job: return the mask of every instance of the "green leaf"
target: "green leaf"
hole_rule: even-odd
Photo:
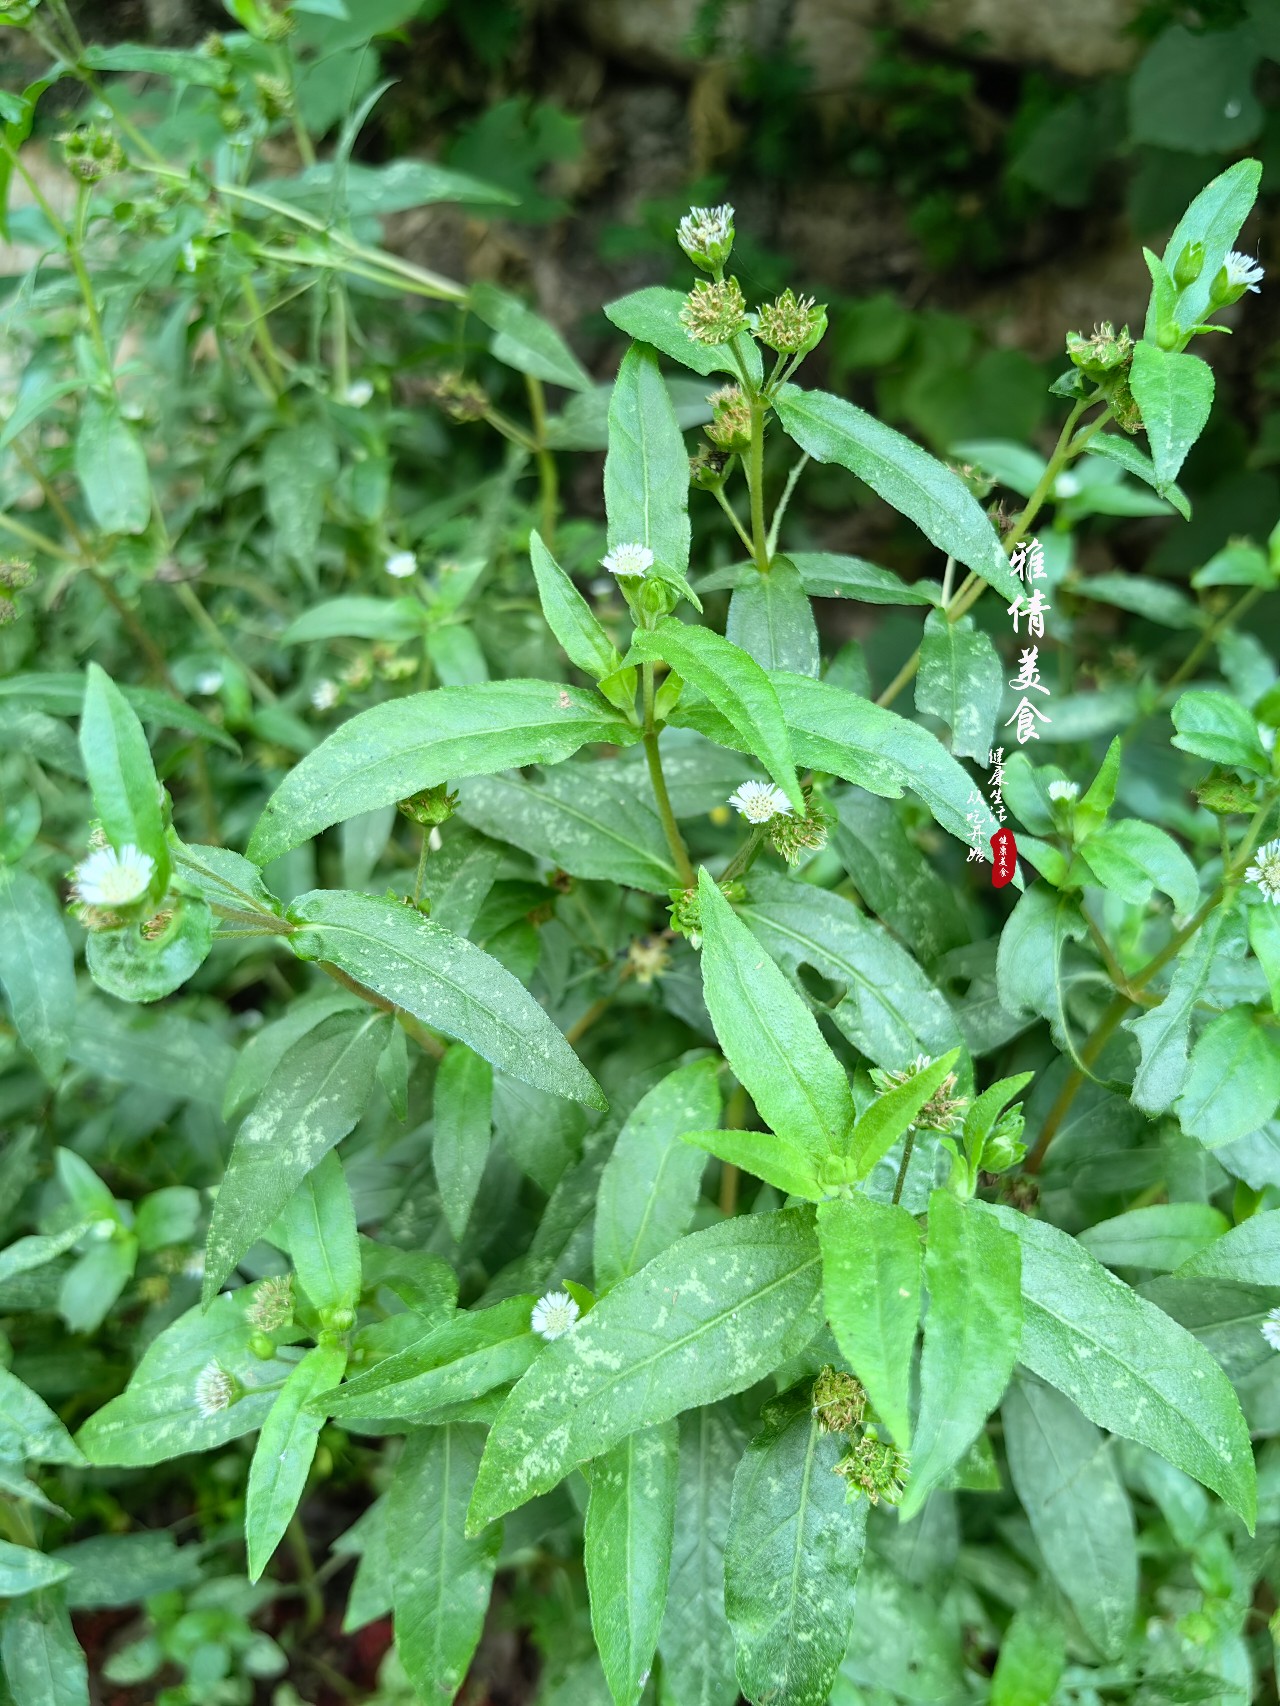
[[[609,546],[635,542],[649,547],[656,560],[654,574],[665,568],[683,577],[689,564],[690,526],[687,512],[689,484],[688,456],[673,406],[652,350],[634,344],[622,360],[609,407],[609,446],[603,475]]]
[[[1074,1404],[1051,1387],[1020,1373],[1016,1375],[1003,1404],[1004,1435],[1010,1475],[1050,1575],[1071,1606],[1086,1634],[1105,1657],[1117,1658],[1130,1639],[1137,1607],[1138,1565],[1131,1501],[1116,1469],[1114,1448]]]
[[[310,1170],[353,1128],[365,1110],[377,1063],[392,1022],[384,1013],[344,1011],[330,1016],[309,1032],[275,1069],[253,1109],[238,1130],[215,1203],[207,1240],[203,1296],[206,1306],[253,1243],[266,1232]]]
[[[283,1014],[252,1034],[239,1052],[227,1080],[221,1108],[222,1119],[229,1123],[241,1117],[261,1093],[281,1063],[303,1038],[323,1021],[338,1013],[356,1014],[364,1012],[358,997],[342,991],[303,998],[287,1008]]]
[[[331,1149],[300,1183],[284,1207],[281,1218],[299,1285],[318,1311],[355,1310],[361,1293],[361,1259],[354,1209],[341,1160]]]
[[[909,1397],[912,1355],[920,1315],[922,1258],[919,1228],[913,1216],[899,1205],[876,1202],[862,1194],[821,1203],[817,1218],[822,1253],[825,1306],[836,1342],[901,1450],[910,1449]]]
[[[347,720],[296,766],[269,801],[247,847],[250,859],[263,866],[333,824],[443,782],[538,763],[555,764],[591,740],[630,746],[639,732],[595,693],[538,681],[506,680],[463,688],[442,688],[385,702]]]
[[[666,1613],[659,1636],[664,1706],[726,1706],[737,1697],[734,1639],[725,1612],[725,1548],[730,1515],[733,1480],[745,1442],[724,1409],[707,1407],[681,1417],[676,1522]]]
[[[95,810],[109,841],[118,849],[131,842],[156,862],[151,893],[159,895],[168,881],[170,862],[162,812],[160,789],[142,724],[122,693],[100,667],[92,662],[88,667],[79,740]]]
[[[46,1265],[82,1239],[90,1229],[91,1219],[85,1219],[55,1234],[34,1234],[19,1238],[0,1251],[0,1284],[17,1274],[28,1272]]]
[[[90,1706],[86,1663],[60,1593],[47,1590],[12,1603],[6,1610],[0,1629],[0,1659],[14,1706]]]
[[[533,1297],[526,1295],[509,1298],[491,1308],[463,1312],[322,1398],[322,1407],[344,1423],[356,1423],[362,1418],[405,1418],[414,1423],[431,1421],[433,1412],[472,1399],[519,1378],[539,1354],[543,1342],[529,1330]]]
[[[814,1160],[846,1152],[849,1132],[854,1122],[854,1104],[845,1071],[824,1040],[812,1013],[747,927],[736,916],[705,868],[699,876],[704,999],[724,1055],[751,1097],[765,1123],[787,1144]]]
[[[1029,1369],[1070,1398],[1095,1424],[1146,1445],[1223,1497],[1252,1530],[1256,1506],[1256,1482],[1249,1436],[1235,1393],[1216,1362],[1191,1334],[1104,1269],[1068,1233],[999,1205],[980,1205],[1018,1238],[1022,1247],[1023,1331],[1018,1357]]]
[[[1192,587],[1202,588],[1222,585],[1272,587],[1276,579],[1267,552],[1247,539],[1232,538],[1191,576]]]
[[[271,178],[271,199],[305,207],[322,216],[329,213],[336,200],[356,217],[380,217],[442,202],[515,204],[519,199],[504,189],[424,159],[400,156],[374,168],[351,160],[319,162],[292,178]],[[334,17],[341,0],[310,0],[310,4],[295,4],[295,12],[312,11]],[[258,217],[257,203],[245,203],[241,217]],[[200,59],[220,76],[216,61],[201,54]],[[417,8],[406,5],[399,8],[410,17]]]
[[[1129,133],[1134,143],[1203,155],[1233,153],[1254,139],[1262,129],[1263,111],[1252,88],[1259,52],[1256,35],[1250,23],[1242,22],[1234,28],[1191,31],[1179,23],[1170,23],[1147,49],[1136,66],[1128,85]],[[1171,270],[1181,250],[1171,244],[1165,255]],[[1213,264],[1215,270],[1221,265],[1221,256]]]
[[[814,596],[852,599],[873,604],[935,606],[940,600],[940,589],[934,582],[923,581],[907,584],[891,571],[857,557],[828,553],[789,552],[788,559],[798,572],[805,591]]]
[[[1088,931],[1077,900],[1069,895],[1059,894],[1043,882],[1034,884],[1022,895],[1001,932],[997,960],[997,979],[1000,1004],[1012,1015],[1036,1014],[1049,1020],[1056,1045],[1064,1049],[1070,1045],[1065,1005],[1064,957],[1068,941],[1080,941]]]
[[[1141,1058],[1130,1095],[1135,1106],[1151,1115],[1169,1111],[1183,1090],[1188,1069],[1191,1018],[1219,953],[1226,955],[1231,935],[1240,930],[1239,918],[1230,907],[1217,907],[1175,958],[1168,991],[1159,1005],[1121,1023],[1139,1043]]]
[[[1196,442],[1208,418],[1214,397],[1214,371],[1199,356],[1165,351],[1153,343],[1141,341],[1135,347],[1130,374],[1132,393],[1141,413],[1156,474],[1156,489],[1162,496],[1177,475],[1192,445]]]
[[[1204,262],[1199,276],[1179,293],[1176,300],[1175,319],[1186,330],[1201,323],[1208,313],[1214,282],[1256,200],[1262,169],[1259,160],[1241,159],[1209,183],[1192,202],[1175,229],[1164,252],[1164,265],[1171,274],[1187,245],[1199,241],[1204,247]],[[1157,331],[1154,308],[1149,309],[1144,336],[1151,340]],[[1204,38],[1197,37],[1197,46],[1204,47]],[[1218,39],[1231,39],[1216,32]],[[1175,145],[1185,147],[1185,140]]]
[[[272,433],[263,451],[261,474],[265,505],[281,551],[298,566],[309,583],[315,584],[317,548],[327,499],[338,474],[338,456],[329,426],[320,420],[307,420]]]
[[[291,1371],[263,1423],[249,1471],[245,1512],[245,1526],[249,1579],[256,1583],[278,1546],[303,1494],[324,1418],[306,1409],[309,1398],[339,1381],[348,1357],[344,1346],[322,1343],[311,1349]]]
[[[1099,432],[1090,438],[1088,453],[1115,462],[1153,488],[1158,488],[1160,483],[1154,463],[1148,455],[1130,439],[1120,434]],[[1191,520],[1191,506],[1182,488],[1166,481],[1161,495],[1187,520]],[[1088,582],[1083,582],[1080,590],[1087,590]]]
[[[134,1229],[141,1249],[150,1252],[169,1246],[190,1242],[193,1238],[200,1218],[201,1194],[193,1187],[177,1185],[163,1187],[148,1194],[137,1205]]]
[[[574,391],[589,391],[593,385],[593,380],[556,329],[517,298],[491,282],[481,280],[471,286],[467,301],[469,309],[495,333],[489,347],[495,358],[518,371]]]
[[[594,763],[566,763],[546,771],[536,785],[518,773],[469,779],[461,785],[460,816],[475,828],[545,860],[576,877],[613,882],[663,896],[679,881],[657,813],[624,778],[598,773]]]
[[[1243,768],[1264,776],[1270,774],[1270,761],[1261,744],[1255,720],[1241,703],[1226,692],[1214,690],[1191,690],[1181,695],[1173,707],[1171,715],[1177,733],[1171,738],[1174,746],[1218,764]]]
[[[1280,1209],[1256,1213],[1186,1259],[1177,1272],[1177,1278],[1221,1279],[1259,1287],[1280,1287]]]
[[[464,1528],[468,1500],[484,1443],[484,1429],[478,1426],[447,1423],[410,1434],[399,1460],[388,1497],[387,1519],[392,1545],[394,1622],[397,1653],[411,1682],[422,1700],[453,1698],[462,1683],[480,1637],[501,1542],[500,1527],[469,1539]]]
[[[994,743],[996,722],[1004,687],[1002,664],[988,635],[975,629],[971,616],[952,621],[939,611],[931,611],[925,620],[915,692],[916,709],[939,718],[952,730],[951,751],[957,756],[976,757],[984,763]]]
[[[820,652],[817,628],[809,598],[794,564],[786,557],[777,556],[766,575],[754,570],[732,593],[726,625],[726,638],[757,661],[766,670],[778,669],[816,677],[820,669]]]
[[[605,305],[604,311],[608,319],[631,338],[651,346],[705,377],[721,371],[739,379],[740,371],[734,351],[745,361],[754,383],[759,384],[763,377],[762,359],[756,342],[748,334],[740,334],[734,345],[708,345],[690,338],[678,316],[687,297],[677,290],[654,286],[643,289]]]
[[[78,717],[84,707],[85,677],[81,672],[68,672],[10,675],[0,682],[0,700],[15,699],[55,716]],[[137,713],[148,722],[197,734],[233,752],[239,752],[238,744],[222,729],[189,706],[156,689],[126,684],[118,689]]]
[[[135,918],[113,929],[91,932],[86,944],[85,963],[95,983],[109,994],[130,1002],[147,1003],[161,999],[189,980],[204,962],[212,948],[215,921],[208,905],[200,898],[178,894],[164,910],[168,915],[157,933],[154,925]]]
[[[988,1706],[1050,1706],[1065,1668],[1065,1635],[1057,1620],[1045,1606],[1035,1599],[1028,1599],[1018,1608],[1006,1629],[993,1675]]]
[[[90,1462],[100,1466],[142,1467],[191,1452],[208,1451],[260,1427],[276,1396],[268,1387],[280,1384],[292,1366],[279,1360],[260,1360],[250,1347],[255,1330],[246,1313],[252,1301],[252,1288],[217,1296],[207,1312],[195,1306],[165,1328],[148,1347],[123,1393],[87,1419],[75,1440]],[[196,1382],[202,1370],[214,1360],[246,1389],[230,1406],[205,1417],[196,1401]]]
[[[1145,576],[1114,572],[1071,578],[1067,584],[1071,594],[1132,612],[1160,625],[1179,630],[1201,630],[1205,625],[1205,618],[1199,606],[1177,588]]]
[[[201,1578],[200,1545],[179,1546],[170,1531],[162,1529],[121,1534],[101,1534],[59,1547],[54,1557],[71,1572],[63,1593],[70,1609],[110,1609],[139,1604],[153,1595],[176,1588],[194,1588]]]
[[[1089,1227],[1079,1235],[1079,1242],[1095,1259],[1110,1268],[1141,1269],[1169,1272],[1178,1269],[1192,1257],[1221,1238],[1229,1230],[1225,1216],[1210,1205],[1194,1202],[1152,1204],[1129,1211]]]
[[[71,1566],[26,1545],[16,1545],[6,1540],[0,1540],[0,1598],[15,1599],[62,1580],[71,1573]]]
[[[679,1430],[671,1420],[632,1434],[592,1464],[590,1495],[585,1519],[584,1556],[593,1634],[616,1706],[637,1706],[650,1670],[667,1601],[679,1468]]]
[[[1191,915],[1199,904],[1199,881],[1193,863],[1167,832],[1137,818],[1124,818],[1104,826],[1085,837],[1078,850],[1102,886],[1130,903],[1143,904],[1149,897],[1153,887],[1170,896],[1178,913]]]
[[[597,1107],[606,1105],[601,1091],[533,995],[492,956],[399,903],[338,891],[314,890],[294,901],[289,915],[298,928],[289,941],[300,957],[331,963],[426,1024],[471,1047],[498,1068],[538,1088]]]
[[[54,1083],[65,1061],[76,1004],[74,961],[58,905],[44,882],[11,865],[0,864],[0,977],[18,1035],[48,1081]]]
[[[137,434],[123,418],[114,395],[107,399],[91,390],[82,405],[73,454],[74,468],[93,521],[102,533],[137,535],[146,531],[151,520],[152,492],[146,456]]]
[[[1025,590],[1014,574],[992,524],[959,475],[891,427],[839,397],[786,384],[776,394],[775,407],[785,432],[818,462],[836,462],[863,480],[887,503],[914,522],[935,546],[973,571],[1010,601]]]
[[[610,674],[620,666],[622,658],[582,595],[546,547],[537,530],[530,534],[530,555],[544,617],[571,662],[585,673],[597,678]]]
[[[421,638],[429,624],[429,613],[420,600],[410,597],[392,599],[363,596],[346,596],[323,601],[305,610],[292,621],[280,636],[282,646],[340,638],[358,638],[391,642]]]
[[[903,1521],[918,1512],[928,1495],[960,1460],[1005,1392],[1017,1357],[1022,1321],[1019,1243],[1008,1232],[946,1191],[934,1191],[930,1197],[925,1265],[929,1302],[925,1320],[920,1376],[920,1401],[908,1486],[900,1507]]]
[[[70,1269],[63,1275],[58,1294],[58,1310],[69,1332],[91,1334],[99,1327],[134,1273],[138,1251],[138,1240],[130,1235],[93,1243]]]
[[[0,1368],[0,1462],[20,1462],[25,1460],[81,1466],[86,1459],[58,1417],[41,1398],[6,1368]]]
[[[664,661],[685,681],[697,688],[735,731],[745,749],[758,758],[776,784],[784,791],[796,813],[804,812],[804,802],[795,775],[795,761],[783,711],[769,676],[747,653],[711,629],[683,624],[677,618],[665,617],[650,631],[637,631],[627,661]]]
[[[749,898],[738,906],[738,914],[785,971],[794,975],[802,964],[810,966],[844,992],[829,1016],[857,1050],[885,1069],[901,1069],[921,1054],[936,1056],[960,1042],[960,1030],[945,998],[889,932],[840,895],[781,873],[761,872],[752,876]]]
[[[566,1336],[549,1344],[506,1401],[491,1431],[472,1500],[469,1527],[474,1530],[555,1485],[572,1467],[611,1448],[631,1432],[744,1389],[809,1340],[819,1325],[820,1259],[809,1211],[793,1209],[736,1218],[685,1237],[608,1293]]]
[[[716,1130],[684,1133],[683,1142],[770,1184],[782,1193],[818,1203],[827,1193],[827,1188],[819,1178],[814,1158],[771,1132],[748,1130]]]
[[[704,1161],[681,1140],[686,1134],[715,1126],[721,1113],[717,1062],[706,1055],[675,1068],[640,1099],[619,1132],[601,1176],[594,1225],[594,1267],[596,1288],[602,1292],[646,1265],[687,1231],[696,1209]]]
[[[844,1445],[842,1437],[824,1431],[812,1411],[807,1383],[799,1392],[765,1407],[762,1430],[751,1442],[735,1474],[725,1555],[725,1608],[735,1637],[738,1685],[751,1701],[779,1702],[779,1706],[826,1706],[849,1640],[858,1573],[865,1543],[867,1500],[846,1504],[844,1484],[834,1471]]]
[[[487,1061],[460,1042],[449,1047],[437,1070],[434,1084],[432,1160],[445,1218],[455,1239],[462,1240],[491,1147],[493,1069]]]
[[[859,1180],[868,1177],[878,1162],[906,1132],[919,1112],[941,1086],[956,1065],[960,1051],[957,1047],[915,1074],[905,1082],[877,1096],[858,1119],[850,1136],[849,1151],[855,1164],[855,1175]]]
[[[1210,1149],[1225,1144],[1258,1129],[1274,1116],[1280,1097],[1280,1054],[1267,1023],[1248,1006],[1238,1005],[1212,1019],[1195,1042],[1177,1111],[1183,1130]]]

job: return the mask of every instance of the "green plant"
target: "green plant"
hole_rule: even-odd
[[[5,428],[26,503],[0,520],[40,561],[5,627],[4,725],[0,969],[10,1008],[0,1086],[14,1134],[0,1161],[0,1312],[14,1355],[0,1375],[0,1657],[15,1706],[88,1699],[71,1610],[145,1603],[148,1617],[102,1664],[106,1679],[230,1702],[290,1663],[279,1706],[333,1681],[318,1644],[332,1571],[355,1553],[345,1627],[395,1621],[377,1699],[452,1697],[465,1683],[500,1571],[503,1608],[542,1656],[542,1702],[822,1702],[1263,1699],[1277,1571],[1277,1013],[1276,664],[1239,621],[1278,585],[1280,542],[1235,541],[1195,575],[1196,598],[1142,576],[1088,575],[1072,541],[1095,518],[1187,511],[1177,476],[1210,411],[1213,371],[1188,349],[1260,276],[1233,248],[1259,184],[1256,162],[1236,164],[1198,195],[1158,259],[1142,337],[1107,326],[1068,337],[1061,432],[1048,457],[998,438],[960,445],[957,468],[797,372],[826,332],[826,310],[791,290],[751,307],[733,271],[733,209],[692,209],[678,227],[692,290],[642,289],[605,309],[630,342],[611,387],[597,387],[553,328],[493,286],[453,284],[382,249],[375,226],[407,174],[351,161],[358,122],[291,180],[250,175],[257,145],[297,115],[288,15],[235,0],[242,33],[199,55],[85,50],[49,0],[60,64],[118,117],[75,132],[69,222],[17,152],[38,91],[8,117],[7,157],[45,201],[24,227],[66,261],[17,287],[34,317],[21,394]],[[1043,739],[1064,762],[1005,761],[1002,800],[1020,826],[1016,886],[982,881],[998,819],[974,778],[1016,717],[997,640],[1034,608],[1034,529],[1063,663]],[[913,522],[946,561],[940,577],[910,584],[863,559],[804,548],[803,493],[814,463]],[[824,660],[813,597],[923,610],[918,646],[877,695],[856,645]],[[187,93],[192,162],[164,165],[99,70],[171,75]],[[1099,605],[1173,636],[1116,685],[1079,682],[1071,658],[1102,668],[1089,624]],[[432,394],[456,427],[422,451],[390,389],[405,350],[426,351]],[[604,442],[604,526],[562,514],[556,457]],[[159,1505],[190,1485],[201,1547],[126,1530],[139,1486]],[[131,364],[188,388],[164,418],[131,419]],[[318,1567],[307,1517],[344,1501],[361,1513]],[[693,525],[730,529],[739,560],[710,566]],[[483,194],[418,162],[411,193]],[[104,165],[129,170],[132,199],[99,201]],[[1021,505],[998,529],[981,501],[997,484]],[[527,380],[523,419],[505,406],[503,367]],[[711,418],[691,464],[680,417]],[[668,382],[661,355],[705,382]],[[332,0],[294,10],[342,22]]]

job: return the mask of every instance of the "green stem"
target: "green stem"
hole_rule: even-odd
[[[10,514],[0,513],[0,527],[34,548],[69,563],[76,563],[80,560],[75,553],[23,522],[17,521]]]
[[[765,575],[771,566],[764,506],[764,478],[763,471],[764,423],[767,406],[760,397],[752,398],[751,411],[752,428],[747,470],[751,509],[752,550],[757,569]]]
[[[746,872],[754,861],[763,845],[768,832],[768,824],[759,824],[753,827],[749,836],[732,857],[718,879],[721,885],[735,879]]]
[[[796,484],[810,458],[808,453],[804,453],[791,469],[769,526],[766,547],[771,561],[776,552],[781,523],[788,507]]]
[[[748,552],[754,557],[754,545],[750,534],[746,531],[732,507],[723,489],[723,484],[711,488],[713,494],[734,528],[739,538]]]
[[[554,554],[556,525],[558,512],[558,476],[555,458],[546,442],[546,427],[547,423],[544,386],[541,380],[532,375],[525,375],[533,429],[532,438],[539,478],[542,536],[548,550]]]
[[[650,778],[661,823],[683,888],[690,889],[696,887],[696,877],[671,804],[664,776],[654,713],[654,666],[650,661],[642,664],[642,679],[644,714],[644,728],[643,741]]]
[[[891,1200],[893,1205],[897,1205],[900,1201],[904,1188],[914,1148],[916,1132],[915,1126],[910,1126],[908,1130],[902,1158],[898,1172]]]

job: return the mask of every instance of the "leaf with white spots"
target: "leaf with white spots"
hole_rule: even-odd
[[[1257,1500],[1255,1468],[1248,1431],[1233,1389],[1218,1364],[1189,1332],[1098,1264],[1075,1239],[1055,1227],[999,1205],[979,1205],[1017,1237],[1022,1248],[1023,1331],[1019,1361],[1070,1398],[1089,1419],[1119,1436],[1143,1443],[1217,1493],[1253,1528]]]
[[[470,1539],[464,1532],[467,1504],[482,1449],[485,1431],[477,1425],[446,1424],[411,1433],[398,1463],[387,1501],[387,1525],[392,1536],[394,1628],[398,1655],[412,1684],[423,1700],[451,1700],[461,1685],[481,1634],[501,1540],[500,1526]]]
[[[738,1697],[734,1639],[725,1611],[725,1552],[734,1476],[746,1441],[724,1405],[689,1412],[680,1420],[680,1454],[675,1532],[667,1606],[659,1638],[659,1651],[662,1661],[662,1706],[733,1706]]]
[[[820,1205],[817,1218],[824,1265],[824,1294],[828,1317],[839,1348],[867,1392],[872,1404],[902,1450],[910,1450],[909,1401],[912,1355],[920,1316],[922,1259],[920,1230],[914,1217],[899,1205],[878,1202],[860,1193],[845,1199],[835,1198]]]
[[[0,1657],[3,1663],[3,1677],[8,1685],[6,1696],[16,1706],[90,1706],[86,1662],[77,1640],[60,1590],[46,1589],[18,1600],[7,1607],[0,1630]]]
[[[637,1706],[650,1670],[666,1603],[673,1539],[679,1458],[677,1423],[670,1421],[635,1433],[593,1462],[584,1541],[584,1557],[594,1637],[616,1706]]]
[[[764,1409],[762,1431],[752,1440],[734,1478],[725,1560],[725,1605],[736,1643],[738,1682],[749,1700],[777,1706],[825,1706],[847,1647],[852,1625],[856,1584],[865,1542],[868,1501],[863,1497],[846,1504],[846,1485],[834,1471],[844,1446],[843,1436],[823,1431],[814,1415],[807,1386]]]
[[[346,1364],[346,1349],[336,1344],[315,1345],[291,1371],[262,1426],[249,1473],[245,1515],[245,1527],[250,1581],[258,1580],[279,1543],[303,1493],[324,1418],[305,1408],[310,1397],[338,1381]]]
[[[489,1437],[468,1519],[472,1531],[556,1485],[571,1468],[604,1452],[636,1430],[747,1388],[809,1342],[820,1324],[820,1257],[810,1209],[794,1209],[737,1217],[683,1238],[608,1293],[567,1335],[551,1344],[509,1395]]]

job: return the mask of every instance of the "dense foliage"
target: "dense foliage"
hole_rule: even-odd
[[[417,157],[368,165],[356,145],[379,98],[370,39],[414,11],[391,0],[225,0],[237,28],[192,50],[84,44],[62,0],[0,10],[49,57],[45,75],[0,97],[8,234],[37,253],[2,305],[12,389],[0,440],[0,722],[0,1120],[0,1703],[79,1706],[91,1698],[203,1703],[524,1698],[550,1706],[788,1706],[1275,1699],[1271,1625],[1280,1586],[1280,761],[1280,664],[1251,624],[1280,581],[1280,539],[1233,538],[1182,585],[1097,564],[1090,547],[1121,517],[1185,526],[1184,463],[1210,418],[1215,372],[1197,350],[1250,312],[1264,274],[1237,246],[1261,173],[1243,158],[1206,183],[1149,265],[1146,323],[1067,331],[1051,451],[998,435],[956,444],[949,462],[808,376],[828,315],[800,286],[762,297],[734,272],[734,209],[693,207],[671,236],[685,276],[608,303],[617,377],[598,384],[560,332],[505,288],[443,277],[383,246],[388,216],[435,203],[507,208],[512,189]],[[819,481],[823,508],[881,505],[933,548],[922,578],[824,548],[805,494]],[[898,611],[914,650],[837,640],[838,600]],[[29,143],[47,93],[80,86],[52,171]],[[1128,619],[1128,658],[1093,618]],[[599,472],[604,504],[564,500]]]

